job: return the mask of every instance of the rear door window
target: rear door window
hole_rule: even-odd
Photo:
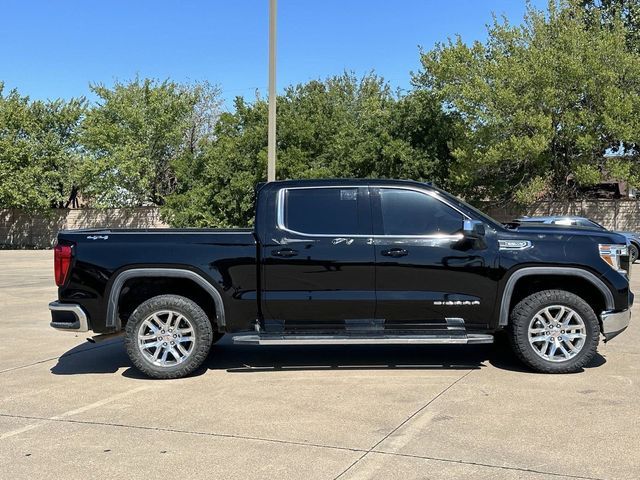
[[[308,234],[343,235],[366,233],[366,228],[363,224],[362,211],[365,206],[361,197],[360,189],[356,187],[338,188],[340,187],[319,188],[294,188],[286,190],[284,196],[284,227],[289,230],[300,233]]]

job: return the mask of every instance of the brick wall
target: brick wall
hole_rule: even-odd
[[[0,209],[0,248],[50,248],[53,244],[58,230],[85,228],[147,228],[168,227],[160,218],[159,209],[152,207],[144,207],[140,208],[120,209],[68,209],[52,210],[42,214],[34,214],[14,209]]]
[[[590,200],[559,202],[540,202],[527,208],[521,208],[511,205],[485,205],[482,209],[497,220],[507,222],[524,215],[535,216],[550,216],[573,215],[587,217],[612,230],[625,231],[640,231],[640,201],[634,200],[616,200],[594,199]]]
[[[36,215],[13,209],[0,209],[0,248],[50,248],[55,240],[56,232],[63,229],[92,228],[156,228],[169,226],[160,220],[159,209],[152,207],[125,209],[82,209],[52,210],[46,214]],[[541,202],[525,209],[511,205],[496,205],[486,204],[482,209],[497,220],[507,222],[524,215],[536,216],[559,215],[576,215],[588,217],[612,230],[631,231],[640,231],[640,201],[632,200],[607,200],[603,199],[565,202]]]

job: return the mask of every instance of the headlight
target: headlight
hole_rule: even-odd
[[[612,268],[621,273],[628,274],[629,263],[628,260],[628,246],[620,244],[599,244],[599,253],[602,259],[609,264]]]

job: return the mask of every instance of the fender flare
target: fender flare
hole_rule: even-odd
[[[132,268],[119,273],[114,280],[110,291],[107,305],[106,322],[107,327],[119,327],[117,315],[118,300],[123,286],[125,282],[133,278],[148,277],[160,277],[183,278],[191,280],[198,284],[210,295],[214,302],[216,309],[216,316],[215,320],[219,327],[224,327],[226,323],[224,305],[222,297],[218,290],[207,280],[197,273],[190,270],[175,268]]]
[[[588,281],[592,284],[603,294],[607,310],[614,310],[615,307],[613,294],[603,281],[591,272],[579,268],[569,267],[525,267],[515,271],[508,279],[502,294],[499,317],[499,326],[505,326],[508,324],[509,310],[514,288],[518,280],[524,277],[534,275],[552,275],[575,276],[580,277]]]

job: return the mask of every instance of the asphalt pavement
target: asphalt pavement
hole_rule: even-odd
[[[48,302],[56,298],[51,251],[0,251],[0,479],[160,478],[265,479],[559,479],[639,479],[640,470],[640,311],[635,307],[631,328],[608,344],[601,343],[598,356],[583,372],[570,375],[542,375],[527,371],[503,345],[451,346],[234,346],[228,336],[214,346],[206,365],[189,378],[167,381],[150,380],[140,375],[128,360],[120,338],[90,345],[85,335],[54,331],[49,326]],[[640,268],[637,264],[632,289],[640,288]]]

